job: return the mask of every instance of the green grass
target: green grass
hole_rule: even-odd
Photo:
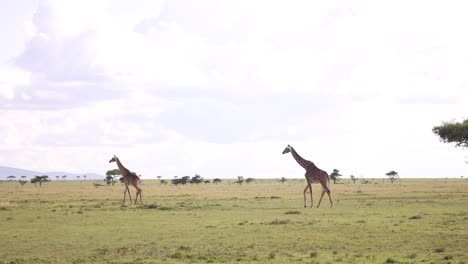
[[[41,188],[28,184],[23,187],[17,182],[0,182],[0,263],[295,263],[468,263],[468,181],[460,179],[407,180],[392,184],[376,180],[371,184],[348,183],[331,185],[335,207],[331,209],[325,196],[321,208],[303,208],[303,181],[290,180],[283,184],[270,180],[259,180],[247,186],[227,183],[190,186],[159,185],[158,181],[144,180],[143,191],[144,206],[127,205],[121,208],[120,203],[123,196],[123,188],[120,184],[113,187],[93,187],[93,181],[61,181],[48,183]],[[318,202],[319,186],[314,184],[314,203]]]

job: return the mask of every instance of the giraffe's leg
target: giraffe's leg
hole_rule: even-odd
[[[140,198],[140,204],[143,204],[142,199],[142,193],[141,195],[142,191],[140,187],[137,191],[137,196],[135,200],[135,205],[136,203],[138,199],[137,200],[139,194]]]
[[[328,188],[327,192],[330,202],[332,208],[333,206],[333,202],[331,196],[331,192]]]
[[[139,193],[139,191],[140,190],[136,189],[136,194],[134,202],[135,206],[136,204],[138,199]]]
[[[304,190],[304,208],[306,208],[307,207],[306,202],[306,194],[309,187],[307,184]]]
[[[127,184],[127,188],[126,189],[128,193],[130,200],[130,204],[132,204],[132,199],[128,185]]]
[[[125,185],[126,187],[124,191],[124,197],[122,201],[122,206],[125,202],[126,197],[127,191],[130,199],[130,201],[132,205],[132,200],[130,192],[127,184]]]
[[[137,188],[136,190],[136,194],[134,202],[135,206],[138,199],[139,193]]]
[[[312,209],[313,205],[313,194],[312,187],[311,183],[308,183],[308,186],[310,190],[311,204],[310,208],[311,207]]]
[[[136,188],[136,195],[134,204],[136,205],[136,204],[138,200],[138,196],[140,196],[140,203],[141,201],[141,189],[137,187]]]
[[[317,207],[318,209],[320,205],[323,197],[326,191],[325,188],[322,188],[322,192],[318,203]]]
[[[121,204],[124,205],[127,191],[127,185],[124,191],[124,196]]]

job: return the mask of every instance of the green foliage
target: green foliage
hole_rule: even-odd
[[[441,141],[445,143],[455,143],[455,147],[461,147],[468,148],[468,118],[462,122],[444,122],[439,126],[435,126],[432,130],[435,134],[439,136]]]
[[[112,176],[114,177],[118,175],[121,175],[121,171],[118,169],[111,169],[113,170],[108,170],[105,175],[108,176]]]
[[[330,174],[330,178],[332,179],[334,184],[337,182],[342,175],[340,174],[338,169],[334,169],[332,173]]]

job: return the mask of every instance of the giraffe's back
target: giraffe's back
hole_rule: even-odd
[[[316,167],[315,168],[307,171],[306,173],[306,177],[308,177],[311,181],[312,179],[312,183],[328,183],[330,179],[328,173]]]

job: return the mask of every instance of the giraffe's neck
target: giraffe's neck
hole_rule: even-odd
[[[307,170],[310,166],[312,163],[312,165],[314,164],[310,161],[306,160],[299,155],[294,149],[294,148],[291,147],[291,153],[294,158],[297,162],[297,163],[303,167]]]
[[[118,167],[122,174],[122,176],[126,176],[129,172],[129,170],[123,166],[123,165],[118,158],[116,158],[116,162]]]

